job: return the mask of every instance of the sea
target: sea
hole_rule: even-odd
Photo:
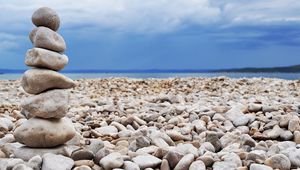
[[[300,73],[235,73],[231,72],[225,73],[227,72],[218,73],[214,72],[216,73],[62,73],[65,75],[73,79],[80,79],[101,78],[116,78],[120,77],[131,78],[145,79],[150,78],[156,78],[160,79],[167,78],[175,78],[196,77],[201,77],[205,78],[218,77],[223,76],[231,78],[275,78],[289,80],[300,80]],[[9,74],[0,74],[0,80],[16,80],[21,78],[23,74],[17,73],[11,73]]]

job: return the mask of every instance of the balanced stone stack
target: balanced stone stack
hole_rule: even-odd
[[[26,55],[25,64],[33,68],[25,72],[21,81],[23,89],[28,93],[33,95],[24,100],[21,105],[22,111],[29,119],[16,128],[14,132],[14,136],[17,141],[27,146],[32,147],[44,148],[45,147],[53,147],[64,144],[69,140],[73,138],[75,134],[75,130],[70,119],[66,118],[65,116],[68,111],[69,97],[69,89],[75,86],[74,81],[55,71],[63,69],[68,62],[68,57],[62,53],[66,50],[66,45],[64,39],[56,31],[58,30],[60,23],[60,19],[56,12],[49,8],[43,7],[34,12],[32,19],[33,24],[37,26],[29,35],[30,39],[34,46],[35,47],[27,51]]]

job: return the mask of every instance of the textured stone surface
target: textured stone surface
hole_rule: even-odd
[[[236,166],[233,162],[220,161],[222,162],[215,162],[213,165],[213,170],[236,170],[237,167]]]
[[[202,161],[198,160],[194,162],[190,165],[189,170],[206,170],[206,166],[205,165]]]
[[[47,90],[54,89],[66,89],[71,88],[75,86],[75,82],[69,78],[61,74],[51,70],[41,69],[32,69],[25,72],[21,81],[23,89],[28,93],[33,94],[38,94]]]
[[[31,33],[30,32],[29,37],[31,41],[35,47],[42,48],[57,52],[64,52],[66,49],[66,44],[62,36],[50,29],[45,27],[38,27],[34,29],[33,29]]]
[[[46,153],[48,154],[43,155],[43,159],[42,170],[71,170],[74,164],[74,161],[71,159],[67,157],[61,155],[57,155],[50,153]]]
[[[33,157],[27,162],[29,163],[27,163],[29,167],[30,167],[34,170],[39,170],[41,168],[42,164],[42,157],[39,155],[37,155]]]
[[[194,155],[192,154],[188,154],[183,157],[182,158],[178,163],[174,169],[175,170],[179,170],[188,169],[193,161],[194,161]]]
[[[32,48],[34,49],[29,49],[26,54],[25,63],[28,66],[34,67],[45,68],[57,71],[63,69],[68,63],[68,58],[66,55],[51,51],[46,49],[38,48]]]
[[[71,154],[71,158],[76,161],[77,160],[92,160],[94,157],[95,156],[93,152],[89,150],[83,149],[75,151]]]
[[[11,143],[15,141],[15,139],[13,135],[11,134],[6,134],[4,137],[0,138],[0,148],[7,143]]]
[[[250,170],[274,170],[270,167],[265,165],[255,164],[251,164],[250,166]]]
[[[50,8],[46,7],[41,7],[34,12],[32,16],[32,20],[33,24],[37,26],[37,27],[42,26],[47,27],[55,31],[57,31],[60,25],[60,19],[58,15],[55,11]]]
[[[5,170],[12,169],[15,165],[24,163],[25,162],[21,159],[10,159],[6,158],[8,159],[0,159],[0,168],[1,170]]]
[[[25,98],[21,104],[23,111],[28,118],[34,117],[47,118],[61,118],[65,116],[68,110],[69,106],[69,91],[65,90],[52,90],[33,96],[32,96]]]
[[[184,155],[177,153],[179,152],[175,152],[171,150],[172,151],[168,151],[164,158],[167,160],[170,166],[170,168],[171,168],[173,169],[177,164],[183,156]]]
[[[124,170],[140,170],[139,166],[137,164],[130,161],[124,161],[124,165],[123,166]]]
[[[35,118],[31,118],[15,129],[14,134],[15,140],[30,147],[52,147],[57,146],[63,144],[74,137],[75,133],[75,130],[72,123],[68,118],[56,119],[47,119]]]
[[[266,159],[264,163],[269,166],[275,169],[285,170],[289,170],[291,166],[291,163],[288,157],[282,154],[277,154],[270,157],[271,158]]]
[[[124,161],[121,154],[117,152],[113,153],[112,153],[102,158],[99,163],[105,170],[110,170],[116,168],[120,168],[124,163]]]
[[[102,158],[113,152],[120,152],[124,160],[132,162],[138,155],[147,153],[163,161],[158,165],[146,170],[165,168],[164,170],[173,169],[184,156],[191,153],[195,156],[195,161],[189,166],[190,170],[193,163],[201,160],[208,169],[231,169],[244,170],[257,167],[259,163],[258,169],[267,169],[273,168],[264,164],[266,159],[272,159],[271,164],[281,166],[291,164],[290,169],[296,169],[299,164],[299,144],[297,144],[299,131],[291,125],[298,123],[289,120],[300,112],[300,80],[293,80],[269,79],[265,78],[241,79],[217,78],[186,78],[152,79],[108,78],[102,79],[80,79],[75,81],[81,85],[69,90],[72,92],[70,103],[71,107],[67,115],[74,121],[74,125],[80,134],[85,136],[85,140],[78,138],[72,142],[76,147],[70,145],[66,151],[69,158],[75,150],[86,149],[97,154],[97,160],[93,159],[95,165],[89,167],[96,170],[101,170],[99,162]],[[19,86],[19,80],[1,80],[0,86],[1,102],[0,109],[1,117],[12,120],[13,126],[18,126],[25,121],[24,117],[18,115],[20,111],[19,103],[23,98],[28,96]],[[249,120],[246,126],[233,127],[232,121],[224,117],[228,110],[239,105],[246,110],[236,109],[243,115],[255,114],[255,121]],[[264,106],[277,107],[276,111],[261,112],[251,113],[247,110],[248,103],[260,103]],[[207,141],[208,133],[215,133],[215,139],[219,139],[220,149],[215,151],[212,145],[213,140]],[[102,135],[94,132],[98,127],[117,127],[114,131],[104,130],[108,135]],[[2,151],[9,157],[16,155],[9,151],[22,149],[3,146]],[[181,96],[184,100],[174,104],[167,99],[174,95]],[[156,146],[152,139],[159,139],[168,146],[162,149]],[[293,138],[282,138],[283,132],[291,132],[288,128],[290,122],[290,130],[294,129]],[[273,128],[282,129],[282,133],[269,135]],[[12,129],[8,131],[0,131],[0,137],[12,133]],[[273,156],[284,153],[285,158],[276,160]],[[103,147],[100,141],[94,145],[91,139],[103,140]],[[124,169],[125,165],[115,169],[117,170]],[[151,115],[155,115],[153,119],[148,119]],[[175,123],[169,120],[175,117]],[[142,159],[143,164],[149,159]],[[161,98],[160,93],[167,97]],[[0,139],[0,143],[7,141]],[[168,165],[175,164],[173,168]],[[13,143],[6,143],[7,146]]]
[[[291,147],[286,149],[280,152],[285,155],[289,158],[290,161],[292,166],[295,167],[300,167],[300,149],[297,149],[293,147]]]
[[[17,164],[19,165],[15,165],[12,170],[32,170],[34,169],[30,167],[25,164]]]
[[[171,170],[171,169],[167,160],[165,159],[163,159],[161,163],[160,169],[163,170]]]
[[[95,130],[102,135],[113,135],[118,133],[118,129],[114,126],[105,126],[97,128]]]
[[[47,153],[60,154],[65,156],[66,154],[64,149],[65,147],[65,145],[57,146],[59,147],[43,148],[33,148],[22,145],[23,146],[17,147],[17,148],[13,150],[12,154],[17,158],[19,158],[25,161],[27,161],[31,159],[36,156],[42,156]]]
[[[161,164],[162,160],[151,155],[140,155],[136,157],[135,157],[131,160],[134,160],[132,161],[139,165],[140,168],[143,169],[150,168],[154,168]]]
[[[12,130],[14,125],[12,121],[10,119],[2,117],[0,117],[0,131],[7,131]]]

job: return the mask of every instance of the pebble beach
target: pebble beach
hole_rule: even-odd
[[[28,117],[20,107],[20,103],[31,95],[26,93],[20,85],[21,80],[0,80],[0,169],[27,169],[73,169],[80,170],[123,169],[128,170],[143,169],[152,170],[150,169],[202,170],[206,169],[221,170],[237,169],[242,170],[265,170],[278,169],[283,170],[300,168],[300,80],[287,80],[262,78],[240,79],[232,79],[225,77],[217,77],[215,78],[180,78],[158,79],[109,78],[99,79],[82,79],[74,81],[76,86],[68,90],[70,94],[70,105],[65,116],[71,120],[76,132],[75,137],[63,145],[51,148],[31,148],[17,142],[13,135],[14,130],[26,121]]]

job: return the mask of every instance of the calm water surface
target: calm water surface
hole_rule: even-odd
[[[300,79],[300,73],[66,73],[65,75],[73,79],[90,78],[100,78],[119,77],[140,78],[162,78],[183,77],[215,77],[224,76],[232,78],[250,78],[257,77],[272,78],[276,78],[289,80],[293,80]],[[22,78],[22,74],[0,74],[0,80],[14,80]]]

